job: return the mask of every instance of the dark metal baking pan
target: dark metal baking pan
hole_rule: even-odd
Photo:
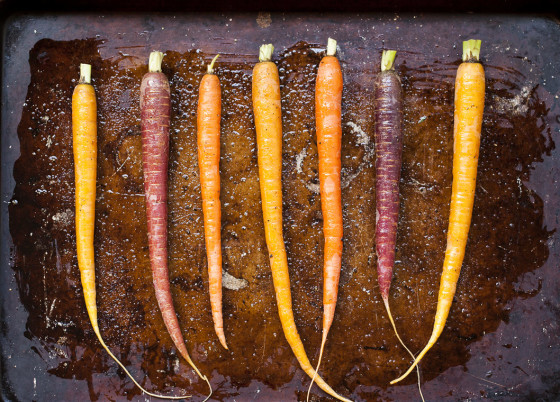
[[[440,14],[294,14],[258,12],[189,14],[16,14],[5,21],[2,69],[2,255],[0,277],[2,398],[6,400],[141,400],[145,399],[103,351],[93,334],[84,308],[75,253],[70,98],[80,62],[91,62],[99,106],[99,173],[96,241],[100,326],[107,343],[148,389],[166,393],[189,392],[202,399],[206,388],[178,356],[164,328],[153,294],[147,252],[140,161],[138,89],[150,49],[165,50],[164,71],[171,79],[173,115],[170,172],[170,265],[173,296],[190,353],[212,382],[217,400],[303,400],[309,383],[285,341],[279,324],[264,240],[258,188],[255,140],[250,97],[251,72],[260,43],[272,41],[281,75],[284,130],[284,217],[296,321],[310,359],[315,362],[320,339],[322,234],[313,110],[314,77],[327,36],[338,39],[345,84],[343,107],[344,254],[339,303],[321,371],[325,379],[342,394],[356,400],[418,400],[415,376],[396,386],[387,385],[411,363],[392,332],[377,289],[374,248],[374,198],[372,88],[383,47],[398,49],[397,69],[403,80],[405,101],[405,134],[397,256],[391,301],[401,336],[417,353],[428,338],[434,314],[444,249],[451,179],[454,74],[460,61],[460,42],[473,36],[482,40],[487,89],[475,207],[467,252],[452,311],[442,337],[422,363],[422,388],[429,400],[554,400],[560,397],[559,295],[560,290],[559,202],[560,154],[555,146],[560,132],[560,25],[552,16]],[[229,274],[224,295],[224,316],[231,351],[225,352],[217,342],[210,317],[195,148],[195,119],[197,88],[205,63],[218,51],[222,56],[217,70],[224,88],[222,149],[224,270]],[[316,388],[312,389],[314,401],[327,397]]]

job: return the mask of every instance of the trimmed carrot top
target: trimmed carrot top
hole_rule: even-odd
[[[465,62],[471,61],[474,62],[479,62],[479,58],[481,47],[481,40],[476,40],[472,39],[463,42],[463,51],[462,60]]]
[[[161,67],[164,54],[162,52],[158,51],[154,51],[150,53],[149,60],[149,72],[160,72],[162,71]]]
[[[393,70],[394,68],[394,62],[396,55],[396,50],[383,50],[381,64],[381,72],[386,71]]]
[[[326,56],[335,56],[337,48],[337,42],[335,39],[329,38],[328,38],[326,54],[328,55]]]
[[[271,44],[265,44],[260,47],[259,52],[259,61],[262,62],[266,62],[271,61],[273,50],[274,52],[274,46]]]
[[[81,65],[80,63],[80,75],[79,84],[91,84],[91,65],[82,63]]]

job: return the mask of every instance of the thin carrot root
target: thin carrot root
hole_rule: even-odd
[[[412,353],[402,340],[397,331],[395,323],[390,310],[388,299],[383,298],[383,300],[387,313],[395,334],[400,343],[412,358],[414,361],[415,357],[413,353]],[[418,366],[416,367],[417,373],[418,387],[421,398],[423,402],[425,401],[421,388],[421,379],[420,370]]]
[[[325,344],[326,344],[327,337],[328,333],[324,332],[322,338],[319,357],[317,365],[311,382],[308,389],[307,396],[307,402],[309,402],[310,392],[317,376],[318,375],[318,371],[321,363]]]
[[[424,349],[416,358],[413,363],[409,368],[403,375],[396,379],[391,381],[390,383],[391,385],[401,381],[402,380],[407,377],[418,364],[431,347],[434,345],[439,335],[435,337],[434,338],[433,334],[428,343]]]
[[[151,393],[142,387],[120,361],[110,350],[103,340],[100,334],[99,329],[94,329],[94,331],[97,335],[98,339],[102,346],[111,357],[121,368],[141,391],[150,396],[161,399],[176,400],[191,398],[193,395],[172,396],[168,396]]]
[[[208,395],[204,400],[205,401],[209,399],[212,395],[213,394],[213,390],[209,381],[207,377],[201,373],[195,364],[190,357],[190,356],[186,351],[186,347],[185,350],[180,350],[180,352],[183,357],[197,374],[200,378],[206,382],[208,386],[210,391]]]

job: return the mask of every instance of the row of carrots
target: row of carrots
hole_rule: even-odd
[[[321,389],[339,400],[349,401],[337,393],[317,374],[335,311],[343,247],[343,231],[340,176],[341,172],[341,110],[343,82],[341,68],[336,56],[337,42],[329,38],[326,53],[318,66],[315,100],[321,206],[323,217],[324,248],[323,311],[322,340],[316,369],[310,364],[293,317],[287,256],[283,236],[281,175],[282,169],[282,124],[280,87],[278,69],[272,61],[273,45],[261,45],[258,62],[253,69],[252,96],[257,140],[259,175],[265,233],[279,315],[285,336],[301,367],[312,379],[309,390],[315,381]],[[394,69],[396,50],[383,51],[380,71],[375,82],[374,101],[374,133],[376,148],[376,245],[378,280],[382,298],[397,338],[414,360],[409,369],[391,385],[407,377],[439,338],[450,310],[464,255],[473,207],[485,90],[484,70],[479,61],[481,40],[471,40],[463,42],[463,63],[459,66],[455,83],[453,178],[447,243],[433,332],[425,347],[416,358],[399,336],[389,306],[389,292],[394,264],[399,202],[399,189],[403,136],[403,96],[400,78]],[[167,260],[167,181],[169,150],[170,88],[168,80],[161,70],[162,52],[151,52],[149,60],[149,71],[143,78],[140,91],[143,166],[150,260],[156,297],[167,329],[178,350],[199,376],[207,382],[212,396],[211,383],[198,369],[188,354],[171,297]],[[148,392],[133,377],[102,340],[97,318],[94,252],[94,240],[97,152],[97,115],[95,91],[91,83],[91,65],[81,64],[80,80],[72,97],[72,117],[75,178],[77,255],[87,311],[94,331],[103,347],[142,391],[151,396],[169,399],[182,399],[190,396],[165,396]],[[197,138],[211,309],[216,334],[223,347],[227,349],[222,313],[222,275],[220,177],[219,171],[220,149],[221,94],[219,78],[214,74],[215,56],[200,83],[197,120]]]

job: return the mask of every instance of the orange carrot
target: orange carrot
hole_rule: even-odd
[[[91,64],[80,64],[80,80],[73,93],[72,104],[73,148],[75,171],[76,238],[78,263],[81,275],[81,280],[87,312],[94,331],[102,346],[141,391],[156,398],[173,399],[183,399],[191,396],[181,396],[173,397],[154,394],[147,391],[138,383],[120,361],[113,354],[106,345],[100,333],[97,316],[94,252],[94,237],[95,215],[97,156],[97,108],[95,91],[91,83]]]
[[[323,220],[324,244],[323,293],[323,316],[322,339],[317,367],[315,371],[318,372],[328,334],[333,321],[337,298],[341,266],[343,229],[340,179],[341,169],[341,140],[342,136],[341,115],[341,108],[343,81],[339,60],[335,57],[337,42],[329,37],[328,41],[326,56],[322,58],[318,70],[316,82],[315,107],[318,154],[319,154],[319,168],[320,190]],[[308,389],[307,400],[314,381],[314,377]]]
[[[282,162],[282,131],[281,106],[279,76],[277,67],[271,60],[273,45],[262,45],[259,54],[259,62],[255,66],[253,71],[252,90],[253,107],[257,137],[259,174],[265,234],[279,314],[284,334],[301,367],[311,378],[317,374],[311,365],[307,356],[296,326],[293,315],[287,257],[283,238],[282,215],[282,195],[281,184]],[[336,398],[345,401],[349,400],[338,395],[321,377],[317,375],[316,382],[324,391]]]
[[[464,256],[471,219],[475,191],[485,93],[485,77],[484,70],[479,61],[481,40],[470,40],[463,42],[463,63],[459,66],[455,83],[454,142],[452,194],[451,200],[446,252],[438,297],[438,301],[432,334],[426,346],[417,357],[411,367],[400,377],[390,382],[393,384],[405,378],[437,341],[443,330],[449,313],[456,288]]]
[[[216,55],[209,66],[200,84],[197,117],[198,161],[200,173],[206,249],[207,255],[210,299],[215,330],[222,346],[227,349],[223,325],[222,306],[222,266],[221,233],[220,180],[219,164],[220,158],[220,129],[221,107],[221,94],[219,78],[213,72],[213,66],[219,55]]]

